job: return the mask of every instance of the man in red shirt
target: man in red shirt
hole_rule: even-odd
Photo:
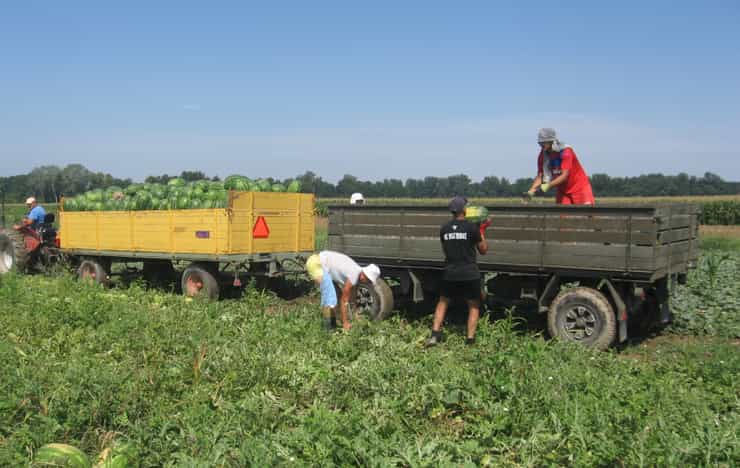
[[[580,164],[574,151],[571,146],[561,143],[558,139],[555,130],[550,128],[541,128],[538,133],[538,143],[541,148],[538,158],[538,173],[529,191],[524,194],[524,199],[531,199],[538,187],[544,194],[552,187],[557,187],[556,204],[591,205],[595,203],[591,185],[586,173]]]

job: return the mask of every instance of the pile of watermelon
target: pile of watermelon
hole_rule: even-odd
[[[272,183],[264,179],[252,180],[244,176],[233,175],[226,178],[223,182],[203,180],[188,183],[180,178],[171,179],[167,184],[133,184],[124,188],[113,186],[106,189],[98,189],[64,200],[64,211],[124,211],[226,208],[228,201],[228,191],[277,192],[298,193],[301,189],[300,181],[295,180],[286,185],[278,183]]]

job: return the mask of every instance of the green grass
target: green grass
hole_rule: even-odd
[[[328,335],[321,330],[316,299],[289,303],[252,289],[245,298],[212,304],[139,288],[105,290],[64,278],[4,276],[0,282],[0,466],[24,466],[35,449],[48,442],[70,442],[94,457],[113,438],[133,443],[141,466],[350,465],[385,466],[611,466],[616,465],[733,466],[740,456],[737,377],[740,372],[740,356],[734,343],[720,339],[668,341],[655,350],[641,345],[621,352],[598,352],[514,332],[511,320],[482,321],[476,347],[464,347],[460,329],[448,328],[446,341],[436,349],[423,350],[420,346],[429,329],[429,318],[411,323],[398,317],[382,323],[357,322],[350,333]]]

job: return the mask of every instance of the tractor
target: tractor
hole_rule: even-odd
[[[45,216],[43,223],[36,228],[29,225],[15,225],[8,229],[0,229],[0,274],[4,274],[14,270],[27,273],[44,272],[52,265],[58,262],[60,256],[59,241],[56,228],[54,226],[55,216],[52,212]]]

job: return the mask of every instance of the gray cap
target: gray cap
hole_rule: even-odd
[[[455,196],[449,203],[448,207],[450,211],[457,214],[463,212],[468,200],[462,196]]]
[[[557,135],[555,130],[551,128],[541,128],[538,132],[538,143],[551,142],[557,140]]]

